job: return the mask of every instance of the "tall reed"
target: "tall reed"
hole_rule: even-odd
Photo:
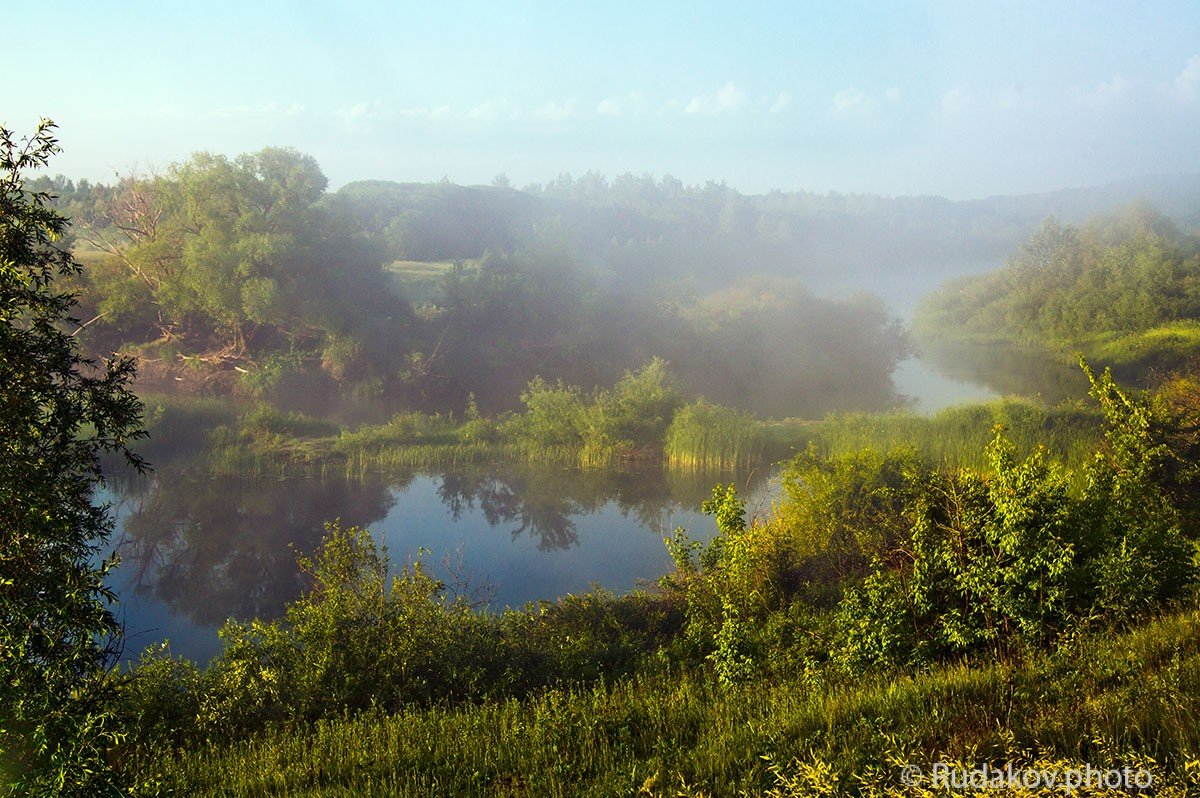
[[[761,423],[749,413],[715,404],[700,399],[679,409],[667,430],[665,438],[664,453],[668,467],[707,470],[715,469],[731,469],[749,466],[763,455],[764,433]]]

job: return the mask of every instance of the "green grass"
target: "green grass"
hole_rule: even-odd
[[[1182,320],[1161,325],[1141,332],[1100,337],[1086,343],[1080,347],[1097,366],[1111,365],[1115,370],[1144,372],[1150,369],[1165,370],[1180,367],[1200,355],[1200,320]]]
[[[807,427],[809,438],[825,453],[833,455],[845,454],[867,448],[886,450],[912,448],[927,461],[952,467],[986,468],[985,448],[996,425],[1003,425],[1021,453],[1029,453],[1039,444],[1045,446],[1052,458],[1068,465],[1079,465],[1090,457],[1098,439],[1101,422],[1099,410],[1090,405],[1068,403],[1048,408],[1032,401],[1009,398],[955,406],[927,417],[904,412],[867,414],[835,414]]]
[[[397,293],[405,297],[415,304],[434,302],[441,297],[441,282],[444,275],[456,264],[452,261],[405,261],[401,260],[385,265],[384,270],[390,278]],[[466,267],[476,266],[476,260],[459,261]]]
[[[1168,322],[1138,332],[1112,332],[1075,339],[1039,337],[1036,341],[1023,340],[1013,335],[965,331],[927,330],[921,334],[931,346],[962,345],[978,348],[989,346],[1012,349],[1016,351],[1027,350],[1070,366],[1076,363],[1081,352],[1098,371],[1108,366],[1123,380],[1144,385],[1154,372],[1164,372],[1183,368],[1200,356],[1200,321],[1186,319]]]
[[[1164,617],[1127,633],[1074,638],[1060,650],[1018,662],[957,663],[924,672],[864,677],[853,682],[827,683],[803,676],[724,687],[702,673],[661,673],[570,691],[550,690],[526,699],[337,719],[295,729],[275,729],[240,743],[217,741],[186,751],[158,750],[156,763],[166,783],[185,795],[220,796],[684,795],[737,796],[775,790],[781,795],[900,794],[897,771],[904,762],[927,766],[935,761],[1093,764],[1096,768],[1146,765],[1154,771],[1159,794],[1191,795],[1200,785],[1200,617],[1190,611]]]
[[[763,454],[764,440],[764,427],[749,413],[709,403],[701,400],[685,406],[676,413],[666,433],[664,447],[665,460],[669,467],[704,470],[745,468],[760,460]]]

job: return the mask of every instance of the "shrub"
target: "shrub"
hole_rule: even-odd
[[[1013,444],[998,430],[988,449],[989,472],[933,472],[913,486],[903,511],[912,529],[898,545],[902,560],[888,564],[878,560],[860,588],[849,591],[840,609],[845,636],[844,660],[853,666],[887,661],[912,663],[985,648],[1000,652],[1048,643],[1070,627],[1085,623],[1120,624],[1185,596],[1198,577],[1192,550],[1181,533],[1179,513],[1155,478],[1171,452],[1154,438],[1149,406],[1124,394],[1107,372],[1099,379],[1083,364],[1106,421],[1104,444],[1084,471],[1083,492],[1071,494],[1067,470],[1047,463],[1041,450],[1018,462]]]

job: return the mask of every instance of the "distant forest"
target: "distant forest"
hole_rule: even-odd
[[[1146,196],[1185,225],[1196,223],[1200,192],[1195,181],[1171,178],[1035,196],[954,202],[942,198],[793,193],[745,196],[722,184],[686,186],[674,178],[569,176],[516,191],[502,175],[490,187],[357,181],[332,192],[313,158],[282,147],[235,158],[199,153],[155,176],[128,175],[108,185],[43,177],[28,187],[48,193],[74,222],[67,242],[85,268],[78,285],[88,345],[99,351],[119,349],[139,355],[142,379],[197,390],[266,396],[337,395],[387,396],[408,407],[462,410],[473,395],[483,410],[509,409],[534,376],[586,386],[604,385],[660,356],[686,392],[774,416],[817,416],[833,408],[872,409],[894,402],[891,369],[913,349],[897,315],[946,278],[995,268],[1053,211],[1065,219],[1109,209],[1132,196]]]

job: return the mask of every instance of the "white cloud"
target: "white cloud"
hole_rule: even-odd
[[[791,95],[786,91],[781,91],[769,110],[773,114],[782,112],[790,105],[791,99]]]
[[[601,101],[596,107],[596,113],[603,116],[611,116],[615,117],[620,116],[624,113],[624,104],[621,98],[613,97],[609,97]]]
[[[1174,95],[1179,102],[1190,103],[1200,97],[1200,55],[1195,55],[1190,58],[1182,71],[1175,79],[1173,83]]]
[[[717,115],[734,111],[741,107],[745,100],[745,94],[732,82],[728,82],[720,89],[713,93],[702,94],[692,98],[684,108],[684,112],[690,114]]]
[[[1113,106],[1127,96],[1131,83],[1119,74],[1115,74],[1109,81],[1102,81],[1090,90],[1077,90],[1076,95],[1080,103],[1094,110],[1101,110]]]
[[[403,118],[416,119],[440,119],[450,115],[451,109],[449,105],[442,105],[434,107],[419,106],[404,108],[397,111],[397,115]]]
[[[538,118],[553,121],[560,121],[568,119],[576,115],[576,109],[577,101],[572,98],[563,103],[558,103],[553,101],[549,101],[533,111],[533,115]]]
[[[392,113],[381,100],[377,99],[371,102],[360,102],[346,108],[339,109],[334,112],[337,117],[352,125],[362,124],[389,117]]]
[[[831,111],[835,115],[844,115],[852,112],[869,110],[873,104],[863,92],[854,87],[850,87],[839,92],[833,97]]]
[[[500,101],[487,101],[471,109],[467,114],[469,118],[487,121],[494,121],[504,119],[515,119],[521,117],[521,108],[505,100]]]
[[[623,95],[617,95],[605,98],[596,105],[595,112],[602,116],[618,117],[628,114],[646,114],[650,109],[648,103],[643,93],[639,90],[633,90]]]
[[[831,101],[830,110],[831,115],[848,117],[852,116],[867,117],[876,115],[885,105],[890,106],[898,105],[902,98],[899,88],[891,87],[879,94],[871,94],[852,86],[836,93]]]

